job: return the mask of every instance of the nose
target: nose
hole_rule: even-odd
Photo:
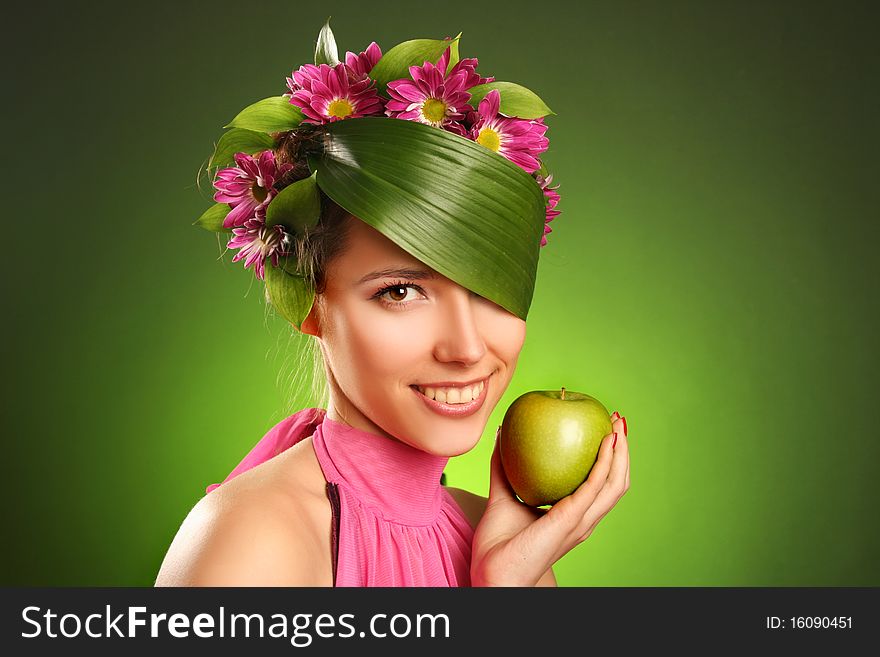
[[[437,360],[443,362],[457,362],[467,365],[472,365],[480,361],[486,353],[486,345],[483,337],[478,310],[478,297],[465,288],[458,288],[447,299],[448,303],[442,304],[439,309],[442,318],[438,323],[438,334],[434,354]]]

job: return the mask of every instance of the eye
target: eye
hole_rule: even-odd
[[[405,300],[409,290],[412,289],[408,286],[397,286],[390,288],[385,292],[391,300],[398,302],[404,301]]]
[[[372,298],[377,299],[386,306],[392,307],[397,306],[405,306],[411,301],[418,298],[410,292],[414,291],[423,294],[421,287],[412,283],[400,282],[382,288],[375,293]]]

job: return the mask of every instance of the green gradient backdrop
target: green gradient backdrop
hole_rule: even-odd
[[[342,49],[361,49],[374,39],[385,49],[405,39],[463,33],[462,54],[480,58],[480,71],[536,89],[552,108],[548,162],[562,188],[561,214],[545,250],[520,366],[479,447],[448,466],[449,483],[486,494],[491,436],[508,403],[525,390],[563,386],[595,395],[627,416],[631,432],[632,488],[587,542],[556,565],[561,585],[880,585],[876,430],[871,417],[878,361],[876,288],[878,60],[867,9],[851,3],[585,3],[481,2],[463,4],[297,2],[159,4],[71,3],[8,19],[4,58],[4,361],[2,585],[150,585],[178,525],[209,483],[221,479],[264,432],[307,398],[288,395],[295,359],[282,321],[266,316],[259,288],[240,266],[216,260],[217,240],[190,224],[209,203],[195,187],[196,172],[226,122],[246,103],[284,91],[284,77],[312,55],[313,39],[328,14]]]

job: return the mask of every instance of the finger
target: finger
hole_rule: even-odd
[[[564,498],[555,504],[548,515],[549,521],[555,524],[553,535],[557,536],[561,533],[570,533],[576,531],[587,511],[593,503],[608,477],[613,456],[612,451],[612,444],[615,437],[613,433],[606,436],[601,443],[597,458],[586,480],[570,495]]]
[[[628,443],[625,436],[622,432],[617,434],[617,441],[614,451],[613,459],[607,480],[599,492],[584,519],[580,528],[585,531],[608,513],[624,494],[626,490],[626,478],[629,464]]]
[[[625,432],[625,419],[621,416],[615,411],[611,416],[612,420],[612,432],[616,432],[622,436]]]
[[[607,494],[603,497],[602,492],[606,487],[609,479],[612,475],[612,468],[620,467],[621,459],[615,456],[615,441],[619,449],[621,437],[614,431],[604,439],[599,451],[598,457],[587,479],[570,497],[573,503],[567,511],[569,525],[568,529],[569,535],[575,537],[578,541],[585,539],[591,529],[610,509],[614,502],[609,502]]]
[[[625,429],[625,419],[620,417],[612,424],[612,428],[616,435],[616,440],[612,441],[613,456],[610,471],[605,484],[602,490],[610,488],[614,489],[618,488],[622,491],[625,480],[629,460],[628,451],[628,444]]]
[[[628,490],[630,486],[630,462],[631,460],[628,447],[628,428],[627,421],[624,415],[621,419],[623,427],[623,434],[627,445],[626,449],[627,455],[627,465],[626,470],[624,487],[624,491]]]
[[[490,465],[490,486],[488,500],[490,503],[495,500],[505,498],[511,498],[516,499],[515,494],[504,472],[501,458],[500,445],[500,426],[496,433],[496,439]]]
[[[593,503],[584,515],[577,529],[577,533],[581,540],[585,539],[600,520],[612,509],[625,493],[628,487],[629,455],[625,419],[614,423],[614,428],[621,429],[617,434],[616,446],[612,440],[614,454],[612,463],[607,480],[597,495]]]
[[[612,430],[623,436],[627,443],[626,452],[627,456],[626,461],[626,470],[624,478],[624,491],[628,490],[630,483],[630,462],[628,446],[628,429],[626,417],[621,415],[616,411],[611,415],[612,421]]]
[[[580,535],[580,528],[598,493],[607,479],[613,455],[611,447],[614,437],[613,433],[606,436],[601,443],[597,459],[586,481],[581,484],[575,492],[554,504],[546,514],[525,530],[527,542],[536,553],[552,555],[551,563],[568,551]]]
[[[593,502],[607,480],[610,472],[613,459],[613,446],[616,436],[615,432],[606,436],[601,443],[597,458],[587,478],[571,496],[575,506],[583,515]]]
[[[612,486],[618,486],[621,478],[625,479],[629,459],[626,439],[623,434],[626,430],[625,419],[615,413],[612,425],[613,432],[605,437],[600,447],[597,459],[587,479],[573,494],[557,503],[550,511],[556,510],[553,529],[549,533],[558,540],[563,532],[572,540],[579,542],[585,539],[599,521],[614,505],[620,496],[609,494]]]

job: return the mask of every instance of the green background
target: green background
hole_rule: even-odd
[[[486,494],[492,435],[508,404],[523,391],[563,386],[593,395],[628,417],[632,488],[589,539],[555,566],[561,586],[880,586],[875,382],[878,368],[876,283],[878,60],[869,6],[850,3],[631,2],[309,3],[168,3],[32,4],[8,19],[4,47],[4,156],[3,486],[3,585],[150,585],[178,525],[209,483],[221,480],[269,427],[307,403],[308,380],[297,388],[298,343],[280,320],[268,314],[252,274],[218,256],[216,237],[190,225],[209,204],[210,189],[196,187],[197,172],[227,122],[249,102],[285,92],[285,75],[310,60],[317,31],[329,14],[341,51],[463,32],[462,55],[479,57],[481,72],[533,88],[553,108],[546,161],[561,186],[560,211],[542,261],[519,367],[478,448],[448,465],[449,484]]]

